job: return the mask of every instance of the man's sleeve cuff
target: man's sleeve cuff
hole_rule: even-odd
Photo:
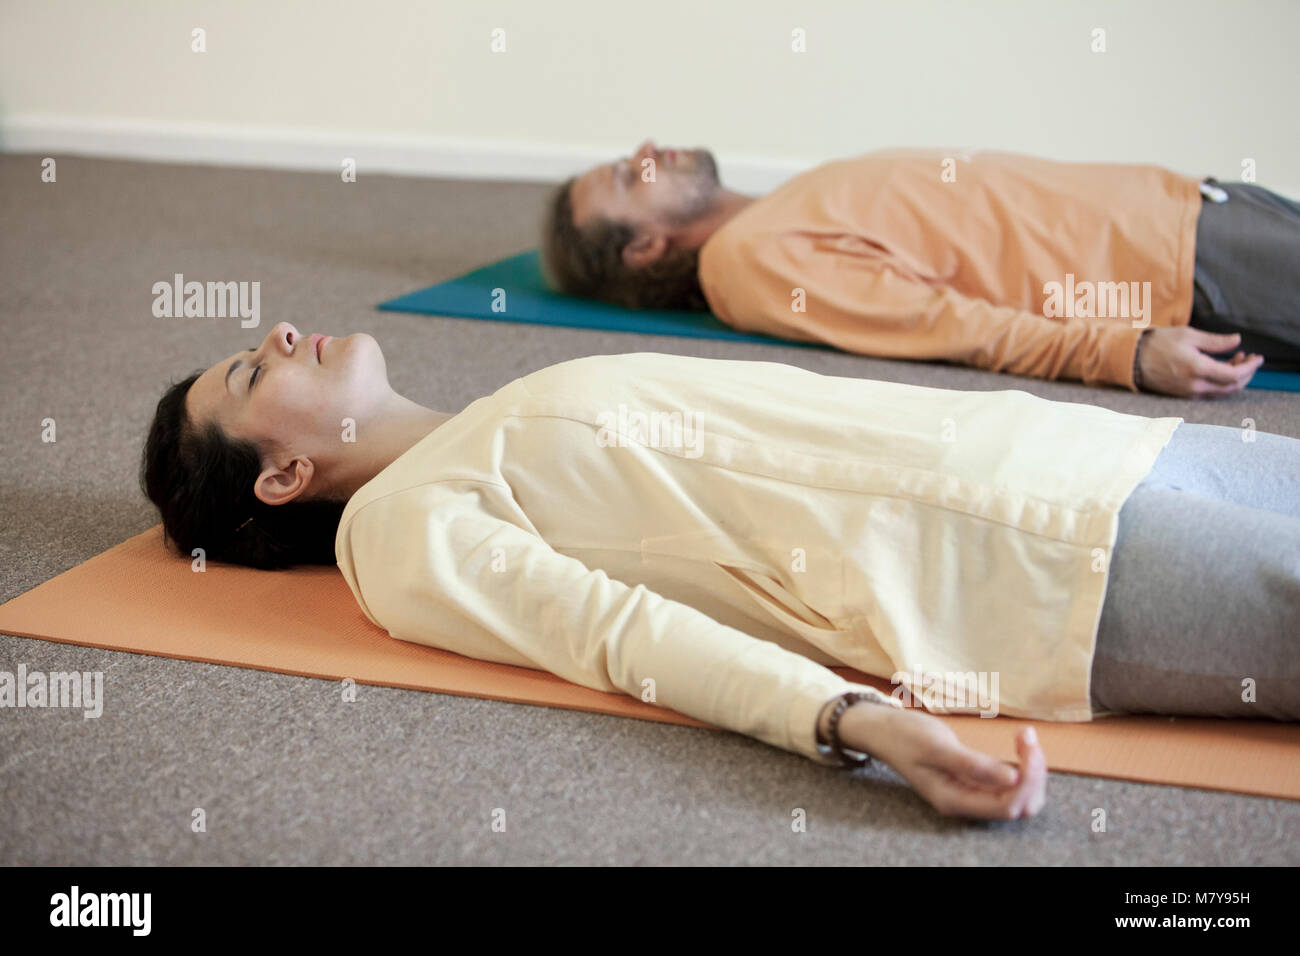
[[[1104,357],[1100,373],[1095,379],[1126,388],[1136,393],[1140,391],[1134,382],[1134,364],[1138,342],[1143,332],[1152,326],[1137,328],[1129,326],[1122,326],[1114,329],[1107,329],[1107,340],[1104,345]]]

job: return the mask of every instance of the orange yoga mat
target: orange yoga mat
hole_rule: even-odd
[[[0,633],[308,676],[558,707],[702,727],[711,725],[623,694],[611,694],[575,685],[546,672],[481,661],[393,638],[364,617],[337,567],[266,572],[211,562],[203,572],[192,571],[190,561],[164,548],[158,525],[0,606]],[[1300,799],[1300,723],[1144,716],[1103,718],[1087,723],[1034,722],[1051,770],[1120,779]],[[1022,721],[1014,717],[940,716],[966,744],[1017,764],[1013,738]],[[846,667],[834,669],[845,677],[890,692],[890,683]]]

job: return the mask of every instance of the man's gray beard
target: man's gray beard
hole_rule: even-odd
[[[692,180],[697,187],[693,192],[689,206],[681,213],[672,217],[671,225],[678,227],[688,226],[713,209],[717,201],[717,194],[720,190],[716,161],[708,151],[703,150],[699,153],[705,161]]]

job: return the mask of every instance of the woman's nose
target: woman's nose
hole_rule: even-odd
[[[300,334],[292,324],[285,320],[276,324],[268,335],[268,340],[278,346],[282,344],[291,349],[300,337]]]
[[[636,155],[638,159],[653,157],[656,151],[653,140],[648,139],[639,146]]]

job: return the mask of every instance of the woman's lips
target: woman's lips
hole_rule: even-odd
[[[318,362],[321,361],[324,345],[332,338],[329,336],[321,336],[316,340],[315,351]]]

